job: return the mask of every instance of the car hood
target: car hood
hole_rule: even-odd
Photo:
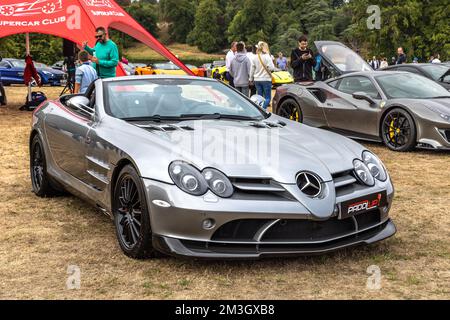
[[[213,167],[223,172],[230,177],[253,178],[270,178],[281,183],[294,184],[296,180],[296,175],[301,171],[310,171],[320,176],[323,181],[332,181],[332,173],[339,173],[353,169],[353,159],[360,158],[364,148],[359,144],[349,139],[327,131],[310,127],[273,115],[264,122],[270,126],[264,126],[259,122],[216,120],[185,121],[172,127],[162,124],[158,124],[151,128],[139,128],[139,136],[144,139],[132,139],[137,142],[132,147],[128,145],[125,151],[135,159],[142,159],[143,163],[141,175],[147,178],[156,178],[162,181],[171,181],[168,175],[168,166],[172,161],[179,160],[186,161],[201,170],[208,167]],[[151,166],[146,164],[151,158]],[[128,135],[135,130],[128,130]],[[146,139],[151,140],[149,144]],[[280,121],[283,125],[278,125]],[[147,152],[142,151],[147,148]],[[158,153],[158,157],[153,156]]]

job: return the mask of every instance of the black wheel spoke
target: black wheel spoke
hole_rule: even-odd
[[[117,215],[116,220],[119,236],[121,237],[121,243],[130,250],[139,242],[142,223],[142,216],[141,201],[137,184],[132,177],[126,175],[119,183],[118,189],[119,193],[115,200],[116,214]]]

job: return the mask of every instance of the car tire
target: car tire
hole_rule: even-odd
[[[384,117],[381,124],[381,137],[384,144],[391,150],[399,152],[407,152],[413,150],[417,144],[416,140],[417,132],[415,123],[413,118],[406,110],[399,108],[394,108],[387,113]]]
[[[280,116],[288,119],[291,120],[302,123],[303,121],[303,114],[300,105],[292,98],[288,98],[282,102],[278,108],[277,113]]]
[[[133,166],[127,165],[121,171],[119,175],[114,189],[112,205],[116,234],[120,246],[124,254],[134,259],[143,259],[156,256],[152,244],[152,235],[150,217],[144,189],[140,178]]]
[[[60,192],[53,184],[47,172],[47,165],[45,151],[43,147],[43,144],[38,134],[33,139],[31,144],[30,151],[30,174],[32,185],[32,189],[35,194],[40,197],[52,197],[58,195]]]

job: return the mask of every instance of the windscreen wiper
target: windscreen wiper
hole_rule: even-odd
[[[158,115],[152,115],[154,116],[143,117],[139,117],[121,118],[121,119],[125,121],[134,122],[150,121],[155,122],[168,121],[172,121],[180,119],[177,117],[165,117]]]
[[[184,114],[180,116],[181,119],[186,120],[207,120],[226,119],[237,120],[248,121],[252,121],[261,120],[258,118],[253,117],[238,115],[231,115],[216,113],[212,114]]]

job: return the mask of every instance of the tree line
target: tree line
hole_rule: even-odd
[[[261,40],[268,42],[273,53],[280,51],[288,55],[295,46],[299,35],[307,34],[312,44],[316,40],[333,40],[340,41],[359,51],[364,56],[393,57],[396,53],[396,49],[401,45],[405,50],[410,62],[416,57],[421,61],[425,61],[435,53],[439,53],[442,61],[450,59],[450,6],[447,0],[158,0],[142,0],[132,3],[128,0],[118,0],[125,10],[150,32],[166,44],[173,42],[195,45],[204,52],[215,53],[227,49],[232,41],[244,41],[248,44],[255,44]],[[35,35],[33,39],[33,52],[39,61],[52,62],[52,58],[61,54],[60,40],[47,35]],[[4,55],[12,55],[17,56],[24,52],[23,36],[17,35],[0,40],[0,52]],[[380,8],[380,28],[369,28],[367,23],[373,16],[373,12],[368,11],[369,6],[375,6]],[[113,30],[112,36],[123,48],[133,45],[134,40]],[[167,35],[160,32],[160,26],[168,26]]]

